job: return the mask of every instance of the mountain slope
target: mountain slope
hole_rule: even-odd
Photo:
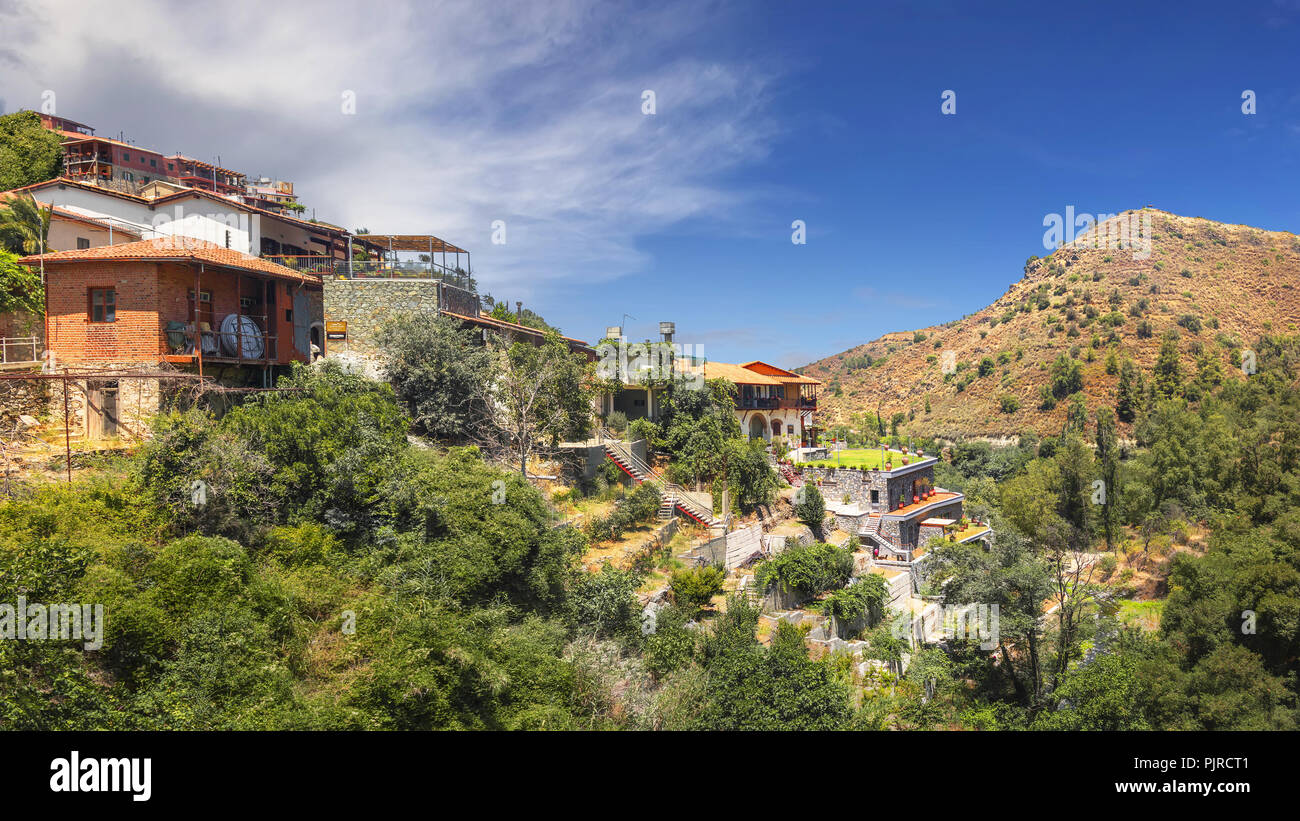
[[[1133,249],[1107,249],[1096,239],[1136,212],[1125,212],[1042,259],[1030,258],[1023,277],[993,304],[958,321],[913,331],[894,333],[799,369],[830,384],[822,390],[820,419],[825,425],[854,424],[854,415],[879,410],[886,419],[898,411],[915,415],[902,430],[948,437],[1015,435],[1029,429],[1042,434],[1059,433],[1065,418],[1067,402],[1044,410],[1040,390],[1051,383],[1050,365],[1063,353],[1081,363],[1088,410],[1115,403],[1118,375],[1107,373],[1107,355],[1113,350],[1120,361],[1127,355],[1142,371],[1150,371],[1166,331],[1177,330],[1184,374],[1198,373],[1197,347],[1220,365],[1224,378],[1242,378],[1236,357],[1263,333],[1295,333],[1300,319],[1300,239],[1296,235],[1185,217],[1149,208],[1152,253],[1146,259],[1136,259]],[[979,376],[979,364],[986,356],[993,360],[992,372]],[[944,376],[943,363],[956,363],[957,372]]]

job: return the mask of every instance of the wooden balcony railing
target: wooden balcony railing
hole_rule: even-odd
[[[200,350],[204,361],[260,363],[278,362],[278,336],[268,334],[260,329],[250,332],[245,329],[241,323],[234,332],[224,333],[219,329],[201,330],[198,335],[201,340]],[[172,322],[165,323],[160,333],[162,349],[166,356],[184,359],[196,357],[194,323]],[[261,342],[260,356],[249,356],[247,343],[251,338]]]

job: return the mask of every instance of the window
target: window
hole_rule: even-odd
[[[874,505],[879,503],[879,491],[874,489],[871,492],[871,501]]]
[[[151,167],[157,167],[157,163],[156,159],[151,159],[150,162]]]
[[[126,162],[130,161],[130,154],[127,152],[123,152],[122,157],[122,161]]]
[[[88,311],[90,322],[101,323],[115,322],[116,304],[116,296],[114,288],[89,288]]]
[[[788,434],[792,434],[796,431],[794,431],[794,426],[792,425],[787,425],[787,432]]]
[[[170,171],[174,170],[174,163],[169,162],[167,165],[167,169]]]
[[[292,309],[285,309],[285,320],[287,323],[291,323],[293,319],[293,313]]]
[[[76,239],[76,246],[78,250],[86,249],[90,249],[90,241],[88,238],[78,237]]]

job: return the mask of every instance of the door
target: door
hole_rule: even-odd
[[[86,417],[88,438],[95,439],[117,436],[119,431],[118,412],[118,383],[114,381],[98,381],[87,384],[87,400]]]

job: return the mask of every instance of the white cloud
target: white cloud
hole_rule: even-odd
[[[38,108],[44,88],[57,93],[59,113],[164,152],[179,150],[245,171],[295,180],[302,199],[321,219],[380,232],[432,232],[471,250],[484,289],[526,299],[550,281],[598,282],[633,272],[646,261],[637,239],[685,219],[725,229],[762,192],[730,185],[725,176],[763,159],[778,127],[765,106],[773,69],[691,52],[692,39],[708,28],[727,24],[731,9],[667,4],[651,10],[595,2],[319,3],[306,4],[231,2],[215,5],[137,0],[104,10],[65,0],[0,0],[0,76],[9,106]],[[490,245],[491,222],[506,220],[508,245]],[[656,91],[658,114],[641,114],[642,90]],[[356,92],[357,115],[341,114],[341,93]]]

